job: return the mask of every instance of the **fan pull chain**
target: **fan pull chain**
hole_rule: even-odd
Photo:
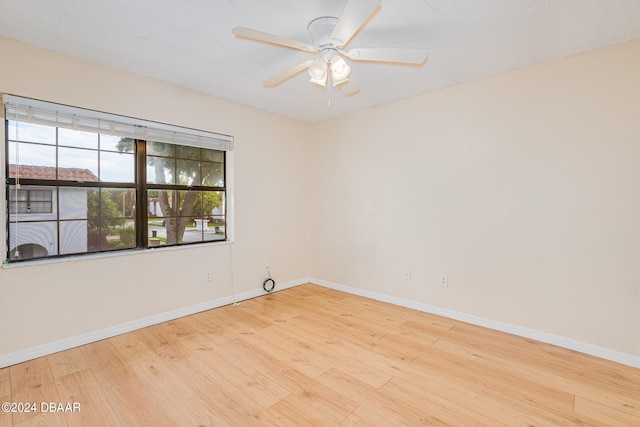
[[[328,73],[328,85],[327,96],[328,100],[327,107],[330,108],[331,106],[331,98],[333,86],[332,77],[331,73]]]

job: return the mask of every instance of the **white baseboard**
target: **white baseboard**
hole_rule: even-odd
[[[234,303],[233,295],[225,297],[158,314],[83,334],[11,353],[0,355],[0,368],[12,365],[72,348],[87,344],[160,323]],[[283,283],[277,284],[274,292],[311,282],[311,278],[303,278]],[[236,295],[235,301],[242,301],[264,295],[267,293],[261,288]]]
[[[548,333],[526,328],[473,315],[446,309],[422,303],[343,285],[318,279],[310,278],[312,283],[329,288],[368,298],[430,313],[476,325],[516,335],[565,348],[637,368],[640,368],[640,357],[563,337]]]

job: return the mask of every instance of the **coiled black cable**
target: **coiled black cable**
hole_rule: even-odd
[[[272,277],[271,276],[270,271],[268,265],[266,268],[268,274],[268,278],[264,280],[263,284],[263,288],[265,292],[270,292],[275,288],[276,284]],[[269,282],[270,283],[270,287],[268,289],[268,287]]]
[[[275,282],[272,278],[268,278],[264,280],[263,285],[263,289],[267,292],[271,292],[275,287]],[[267,286],[270,282],[271,284],[270,288],[267,288]]]

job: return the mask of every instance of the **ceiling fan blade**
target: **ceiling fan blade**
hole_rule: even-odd
[[[313,62],[313,60],[309,60],[294,66],[275,76],[274,76],[263,82],[264,87],[273,87],[277,86],[292,77],[300,73],[308,68]]]
[[[317,50],[308,44],[294,40],[287,39],[282,37],[244,27],[236,27],[231,31],[236,36],[253,40],[282,46],[300,50],[307,52],[317,52]]]
[[[346,4],[341,14],[331,35],[331,40],[336,46],[341,47],[346,45],[355,34],[376,11],[380,8],[381,0],[349,0]]]
[[[344,53],[348,58],[357,61],[388,62],[394,63],[417,64],[422,64],[428,59],[428,49],[420,48],[356,48]]]
[[[338,86],[343,93],[347,96],[351,96],[354,95],[360,91],[360,88],[356,81],[352,78],[354,77],[349,77],[348,81]]]

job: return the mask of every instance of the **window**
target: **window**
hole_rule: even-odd
[[[20,107],[7,104],[6,127],[8,230],[8,257],[10,261],[136,248],[150,248],[227,240],[227,222],[226,149],[174,143],[176,132],[170,133],[170,138],[164,137],[164,129],[154,132],[148,129],[140,136],[140,125],[112,134],[101,133],[104,123],[99,120],[97,126],[79,126],[77,117],[70,120],[71,127],[59,120],[65,115],[57,112],[55,120],[33,120],[33,113],[20,114]],[[126,124],[110,122],[110,130]],[[154,140],[139,137],[154,134]],[[189,134],[183,137],[188,143]],[[18,119],[13,120],[12,111]]]
[[[17,190],[15,197],[10,206],[10,213],[15,214],[31,214],[52,213],[52,190]]]
[[[224,198],[225,194],[225,153],[221,151],[156,142],[147,142],[146,171],[148,214],[148,234],[153,245],[223,240],[225,236]],[[161,241],[160,234],[165,239]]]

